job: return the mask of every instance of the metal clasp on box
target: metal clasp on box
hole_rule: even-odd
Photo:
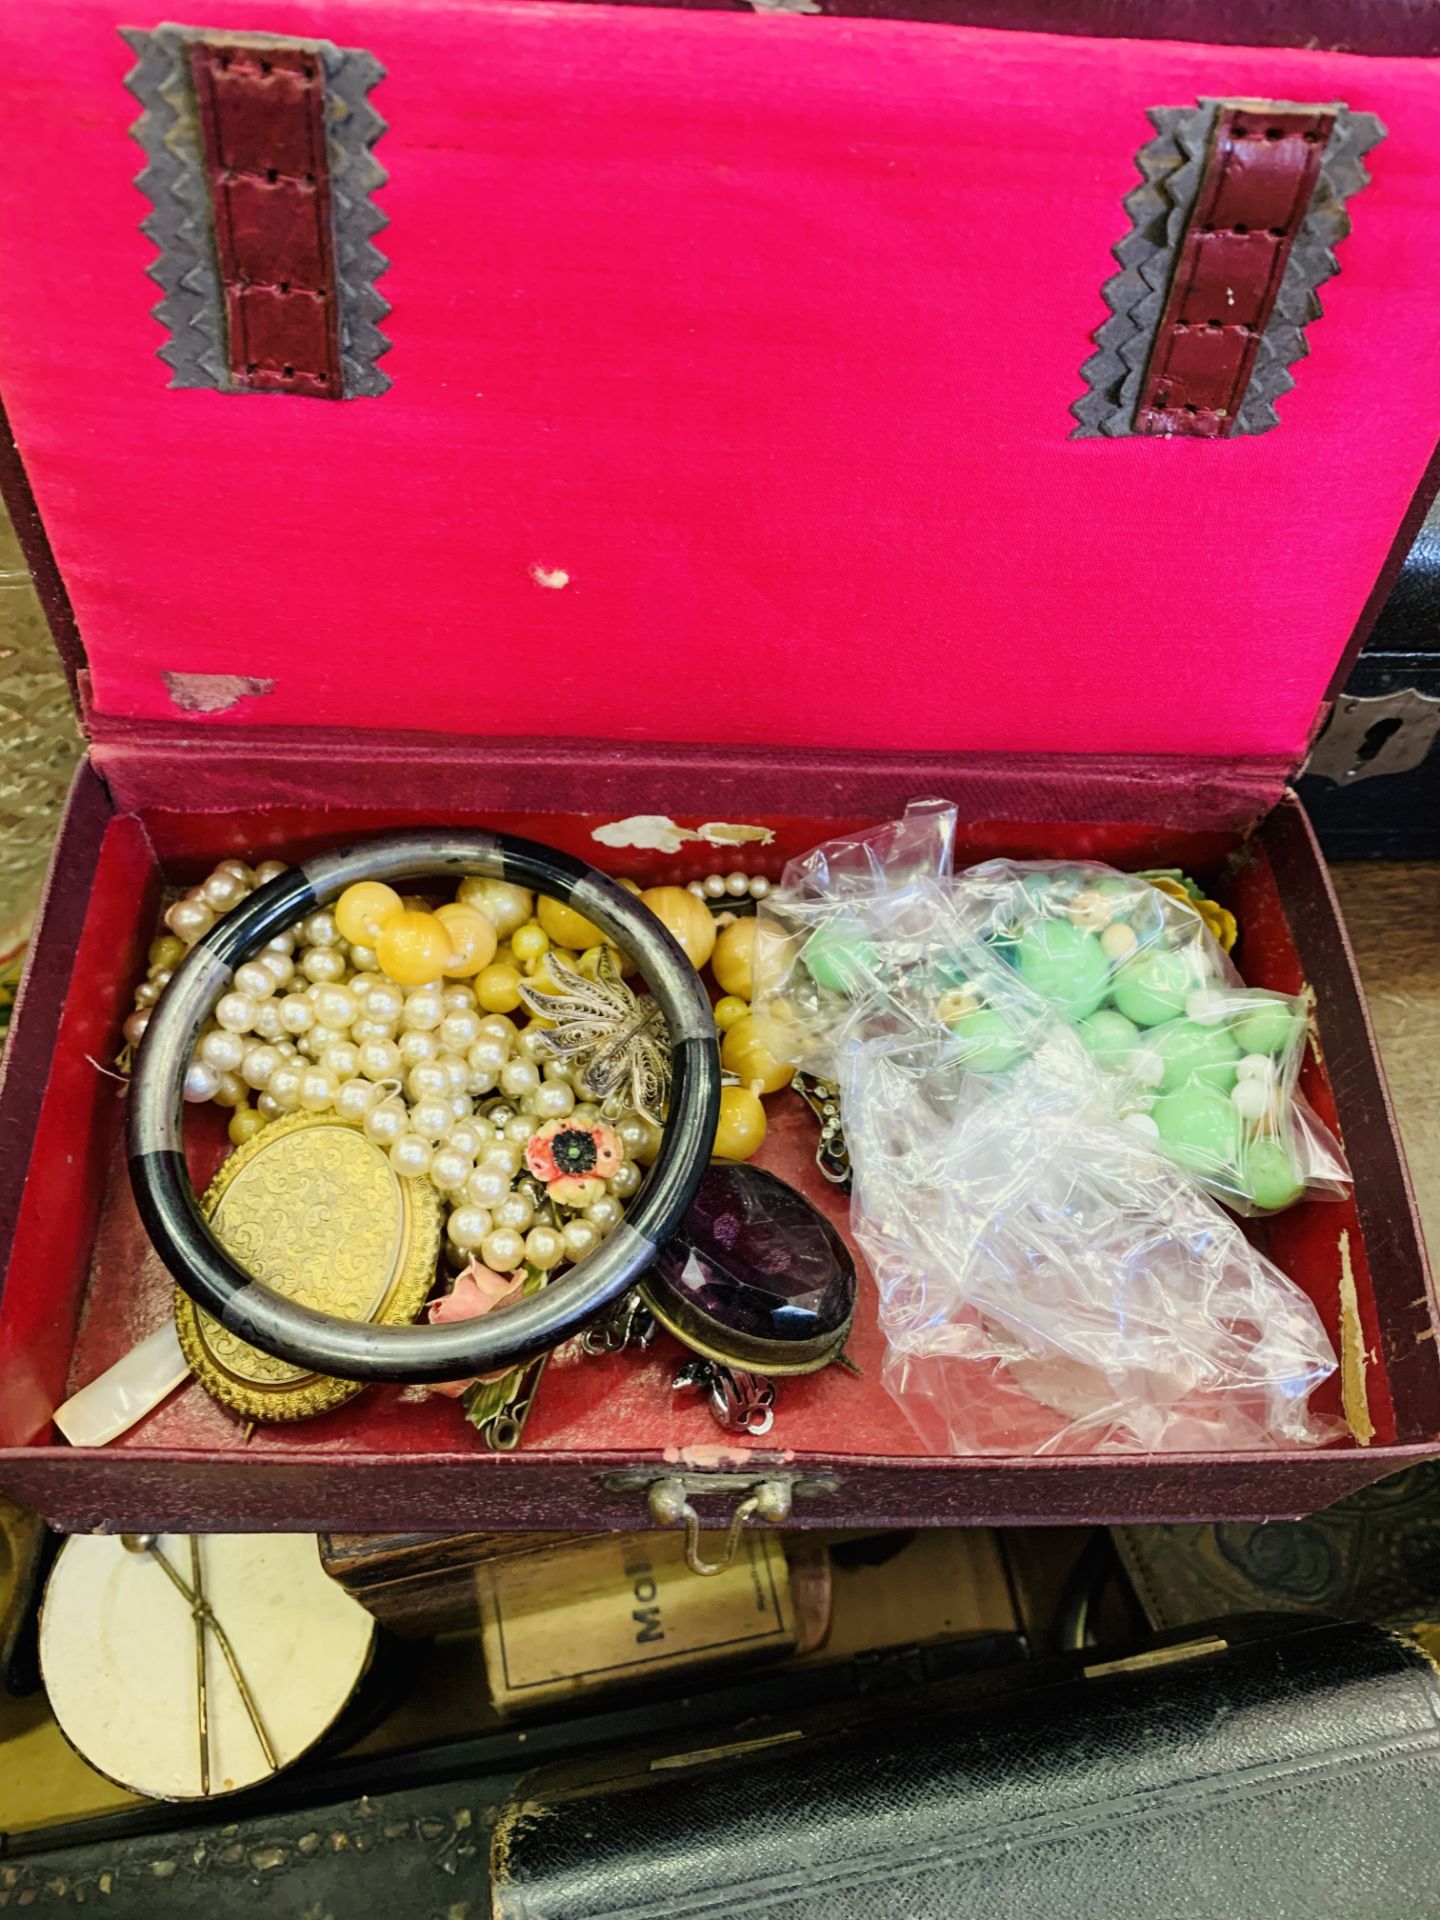
[[[794,1498],[834,1493],[839,1484],[831,1479],[776,1474],[759,1479],[746,1475],[705,1473],[653,1475],[642,1470],[628,1470],[602,1476],[601,1485],[613,1492],[645,1491],[651,1520],[658,1527],[684,1526],[686,1563],[693,1572],[704,1577],[721,1573],[734,1562],[744,1529],[755,1520],[781,1526],[791,1515]],[[734,1507],[719,1558],[709,1562],[700,1553],[702,1522],[691,1497],[732,1493],[740,1497]]]

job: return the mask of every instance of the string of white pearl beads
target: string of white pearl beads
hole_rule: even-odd
[[[687,883],[687,891],[708,902],[716,902],[726,899],[749,899],[757,901],[766,898],[771,890],[771,882],[764,876],[751,876],[737,870],[727,875],[713,874]]]

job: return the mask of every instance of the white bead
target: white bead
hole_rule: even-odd
[[[726,876],[724,883],[724,890],[729,896],[737,899],[747,897],[749,892],[749,876],[737,870]]]
[[[514,1045],[514,1055],[520,1059],[539,1066],[551,1057],[548,1029],[536,1026],[529,1026],[517,1036]]]
[[[360,1072],[358,1047],[349,1041],[337,1041],[325,1046],[319,1056],[320,1063],[336,1076],[337,1082],[356,1078]]]
[[[220,1026],[236,1033],[247,1033],[252,1029],[259,1004],[247,994],[232,991],[222,996],[216,1006],[215,1019]]]
[[[447,1012],[440,1024],[439,1033],[441,1047],[447,1053],[464,1055],[480,1038],[480,1019],[472,1007]]]
[[[275,1047],[266,1042],[247,1048],[240,1071],[242,1079],[253,1089],[262,1090],[267,1087],[271,1076],[276,1067],[280,1065],[282,1057]]]
[[[516,1109],[501,1099],[488,1103],[484,1116],[491,1126],[493,1130],[503,1135],[505,1127],[514,1116]]]
[[[371,1082],[400,1077],[402,1066],[400,1051],[392,1040],[368,1040],[356,1048],[359,1072]]]
[[[456,1094],[451,1097],[450,1103],[456,1124],[468,1122],[474,1113],[473,1105],[468,1094]]]
[[[319,1058],[323,1052],[333,1045],[346,1044],[349,1040],[349,1034],[344,1030],[325,1025],[317,1021],[303,1038],[313,1051],[315,1057]]]
[[[1103,952],[1113,962],[1119,962],[1136,949],[1139,941],[1133,927],[1121,922],[1113,922],[1103,930],[1100,936],[1100,944]]]
[[[173,904],[163,916],[168,929],[190,945],[203,936],[214,923],[215,916],[210,908],[201,900],[184,899]]]
[[[284,1030],[279,1003],[273,999],[267,999],[258,1003],[252,1030],[263,1040],[269,1042],[277,1040],[284,1034]]]
[[[368,1018],[397,1026],[405,1007],[405,996],[403,990],[392,982],[382,979],[372,983],[366,996],[364,1011]]]
[[[512,1175],[503,1165],[483,1164],[467,1175],[465,1189],[468,1199],[478,1206],[493,1208],[501,1204],[510,1192]]]
[[[389,1150],[390,1163],[398,1175],[413,1177],[420,1177],[428,1173],[433,1156],[433,1149],[430,1141],[413,1132],[404,1132],[394,1141]]]
[[[449,1092],[449,1076],[444,1067],[436,1060],[422,1060],[411,1067],[405,1076],[405,1088],[413,1100],[422,1101],[429,1097],[445,1095]]]
[[[241,1066],[247,1054],[246,1042],[240,1033],[220,1028],[210,1032],[201,1039],[198,1050],[201,1059],[218,1073],[235,1073]]]
[[[705,886],[701,880],[688,882],[686,890],[703,901],[707,896]]]
[[[767,876],[757,875],[750,878],[748,884],[748,891],[751,898],[758,901],[767,897],[771,890],[771,883]]]
[[[604,1237],[611,1233],[621,1220],[623,1211],[618,1200],[608,1193],[585,1209],[584,1217]]]
[[[499,1166],[504,1168],[508,1181],[519,1173],[524,1160],[523,1148],[507,1138],[492,1141],[481,1148],[481,1162],[482,1166]]]
[[[202,1060],[196,1059],[188,1066],[184,1079],[184,1100],[197,1104],[212,1099],[219,1086],[219,1073]]]
[[[216,869],[216,873],[227,873],[233,875],[247,891],[255,886],[255,876],[253,870],[244,862],[235,857],[231,857],[219,863]]]
[[[410,1113],[410,1125],[415,1132],[432,1141],[437,1141],[448,1134],[455,1121],[453,1110],[446,1099],[436,1097],[420,1099],[412,1107]]]
[[[1272,1071],[1272,1061],[1268,1055],[1252,1054],[1242,1057],[1238,1064],[1237,1071],[1238,1079],[1242,1081],[1255,1080],[1263,1083],[1270,1079]]]
[[[1259,1121],[1264,1115],[1270,1102],[1270,1090],[1264,1082],[1256,1077],[1238,1080],[1231,1092],[1231,1101],[1243,1118],[1252,1121]]]
[[[285,1110],[273,1098],[267,1090],[259,1095],[256,1102],[257,1111],[268,1121],[281,1117]]]
[[[350,1025],[350,1038],[357,1046],[372,1040],[391,1041],[395,1036],[395,1029],[392,1023],[369,1019],[363,1015]]]
[[[571,1113],[575,1104],[575,1098],[572,1088],[566,1083],[547,1081],[526,1097],[527,1110],[541,1121],[564,1117]]]
[[[455,1192],[463,1187],[471,1172],[471,1161],[467,1156],[443,1141],[433,1156],[430,1171],[431,1182],[440,1192]]]
[[[1114,906],[1110,899],[1092,889],[1086,888],[1076,893],[1065,908],[1066,915],[1073,924],[1087,931],[1099,932],[1109,925],[1114,915]]]
[[[609,1184],[611,1192],[622,1201],[631,1198],[638,1191],[643,1179],[642,1169],[634,1162],[627,1159],[611,1178]]]
[[[514,1116],[505,1126],[505,1138],[523,1150],[536,1130],[536,1124],[533,1116],[522,1113]]]
[[[651,1131],[647,1122],[632,1112],[624,1116],[616,1123],[615,1131],[628,1156],[633,1157],[639,1152],[646,1150],[651,1143]]]
[[[526,1237],[524,1250],[526,1262],[543,1272],[553,1269],[565,1256],[565,1247],[562,1234],[552,1227],[536,1226]]]
[[[540,1083],[540,1074],[533,1062],[526,1059],[515,1059],[507,1062],[501,1071],[499,1083],[502,1093],[510,1100],[517,1101],[536,1090]]]
[[[511,1229],[497,1228],[485,1236],[481,1244],[481,1252],[486,1265],[496,1272],[508,1272],[520,1266],[524,1256],[524,1241],[520,1233]]]
[[[466,1051],[467,1064],[475,1074],[488,1077],[493,1084],[497,1084],[499,1076],[509,1061],[510,1053],[508,1042],[500,1039],[491,1034],[482,1034]]]
[[[355,994],[345,986],[336,984],[324,987],[315,1000],[317,1015],[322,1023],[335,1029],[348,1030],[360,1013],[360,1004]]]
[[[493,1224],[489,1215],[482,1207],[463,1205],[453,1210],[446,1225],[447,1236],[453,1244],[467,1252],[477,1251],[493,1230]],[[432,1162],[432,1179],[434,1175],[434,1167]]]
[[[153,979],[147,979],[137,987],[134,998],[136,1007],[142,1009],[153,1007],[159,1000],[162,989]]]
[[[442,1052],[434,1063],[446,1073],[448,1091],[452,1096],[468,1093],[472,1073],[466,1060],[454,1053]]]
[[[123,1023],[122,1031],[126,1040],[133,1046],[137,1046],[143,1037],[150,1017],[148,1011],[142,1009],[131,1013]]]
[[[360,976],[367,977],[374,975],[379,967],[378,958],[372,949],[363,945],[351,944],[348,957],[351,965]]]
[[[492,1136],[488,1128],[483,1131],[480,1125],[470,1118],[452,1127],[447,1137],[450,1145],[468,1156],[472,1162],[479,1153],[483,1144],[487,1144]]]
[[[280,1015],[281,1025],[288,1034],[297,1035],[305,1033],[315,1022],[314,1008],[302,993],[290,993],[280,1003]]]
[[[276,990],[277,978],[273,970],[261,961],[253,960],[241,964],[235,971],[234,987],[258,1001],[270,997]]]
[[[444,1015],[442,992],[432,985],[414,989],[407,997],[400,1018],[400,1026],[406,1030],[429,1033],[438,1028]]]
[[[371,1107],[363,1122],[363,1130],[367,1138],[384,1147],[389,1147],[408,1130],[408,1112],[398,1100],[383,1100]]]
[[[529,1194],[522,1191],[509,1193],[494,1209],[494,1219],[497,1226],[525,1232],[535,1223],[535,1205]]]
[[[302,941],[309,947],[323,949],[335,948],[339,943],[341,938],[333,913],[327,909],[320,909],[302,921],[299,931]]]
[[[442,988],[442,1004],[446,1015],[458,1012],[476,1012],[477,1023],[480,1017],[476,1009],[476,1001],[473,989],[464,981],[454,981]]]
[[[376,1087],[369,1081],[353,1077],[339,1081],[334,1101],[335,1111],[341,1118],[354,1123],[361,1123],[380,1097]]]
[[[544,1062],[541,1070],[544,1080],[569,1085],[573,1090],[572,1078],[575,1064],[573,1059],[553,1057]]]
[[[717,874],[713,874],[705,877],[701,884],[701,897],[712,899],[719,899],[725,897],[727,890],[727,882],[725,876]]]
[[[301,973],[310,981],[318,984],[335,983],[342,980],[347,970],[345,958],[337,949],[325,947],[311,947],[303,953],[299,964]]]
[[[490,1036],[502,1042],[508,1057],[518,1032],[515,1022],[506,1015],[500,1014],[490,1014],[481,1019],[479,1032],[481,1037]]]
[[[567,1222],[561,1230],[561,1235],[568,1258],[578,1261],[583,1258],[599,1244],[600,1235],[596,1227],[584,1218]]]
[[[271,938],[265,945],[263,953],[275,953],[287,956],[291,956],[297,943],[295,932],[291,930],[285,930]]]
[[[222,1071],[219,1075],[219,1084],[213,1097],[214,1103],[222,1107],[232,1109],[247,1103],[249,1090],[238,1074],[232,1071]]]
[[[407,1069],[424,1060],[435,1060],[439,1052],[438,1040],[433,1033],[426,1031],[406,1030],[399,1035],[398,1043],[402,1060]]]
[[[302,1078],[302,1068],[283,1061],[272,1073],[266,1091],[283,1112],[293,1112],[299,1107]]]
[[[577,1127],[591,1127],[597,1124],[601,1118],[598,1106],[582,1101],[572,1111],[570,1118]]]
[[[1132,1111],[1123,1116],[1124,1124],[1136,1132],[1148,1138],[1159,1138],[1159,1127],[1151,1116],[1139,1111]]]
[[[288,870],[284,862],[272,859],[262,863],[255,868],[255,882],[257,886],[262,885],[273,879],[277,878]]]
[[[1227,1011],[1226,996],[1212,988],[1202,987],[1194,990],[1186,997],[1186,1015],[1195,1023],[1206,1026],[1218,1025],[1225,1017]]]
[[[338,1086],[335,1076],[322,1066],[313,1066],[304,1070],[301,1077],[300,1096],[300,1105],[303,1110],[314,1112],[321,1112],[331,1109]]]

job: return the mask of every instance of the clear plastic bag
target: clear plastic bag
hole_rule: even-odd
[[[888,1386],[936,1451],[987,1452],[1241,1449],[1320,1442],[1339,1430],[1310,1411],[1310,1392],[1336,1368],[1333,1349],[1309,1298],[1251,1245],[1210,1193],[1253,1207],[1255,1183],[1241,1191],[1245,1138],[1225,1123],[1222,1154],[1181,1153],[1159,1135],[1154,1106],[1195,1079],[1241,1122],[1250,1118],[1230,1097],[1241,1082],[1241,1022],[1275,1023],[1248,1036],[1266,1067],[1264,1114],[1275,1128],[1288,1113],[1287,1164],[1324,1191],[1344,1189],[1339,1151],[1292,1094],[1304,1029],[1295,1002],[1245,989],[1195,914],[1133,878],[1093,866],[995,863],[951,875],[952,814],[932,802],[881,832],[827,845],[793,865],[763,908],[756,1010],[783,1023],[796,1062],[837,1080],[854,1177],[852,1221],[879,1287]],[[1184,1046],[1114,1006],[1113,980],[1131,965],[1176,953],[1181,960],[1125,975],[1125,1002],[1198,1031]],[[1131,929],[1123,954],[1106,954],[1098,939],[1110,924]]]

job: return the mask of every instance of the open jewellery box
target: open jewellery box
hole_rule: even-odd
[[[8,1054],[0,1120],[0,1485],[62,1527],[429,1529],[646,1525],[646,1484],[677,1472],[716,1494],[783,1479],[799,1526],[1300,1515],[1440,1448],[1435,1306],[1381,1071],[1336,902],[1289,777],[1414,534],[1440,421],[1440,22],[1435,9],[1265,9],[1277,46],[1232,45],[1255,27],[1191,6],[1167,41],[1160,8],[1049,9],[1050,35],[993,28],[994,7],[696,8],[234,0],[178,27],[114,0],[37,0],[7,12],[0,49],[0,379],[15,447],[10,490],[90,739],[63,824]],[[1354,1202],[1304,1204],[1256,1231],[1320,1308],[1344,1362],[1332,1386],[1354,1438],[1316,1452],[1002,1459],[928,1456],[882,1387],[873,1291],[863,1282],[854,1361],[786,1386],[773,1437],[720,1443],[704,1406],[671,1393],[674,1349],[550,1365],[518,1453],[489,1454],[450,1400],[382,1386],[316,1421],[252,1433],[191,1387],[101,1451],[56,1444],[50,1412],[169,1313],[172,1287],[141,1232],[124,1170],[124,1088],[107,1072],[163,893],[233,852],[288,858],[397,825],[484,825],[537,838],[652,884],[736,867],[775,876],[793,854],[936,793],[960,804],[963,858],[1077,856],[1190,870],[1239,915],[1247,980],[1315,998],[1304,1090],[1351,1157]],[[845,1217],[816,1168],[814,1122],[790,1094],[777,1098],[763,1162]],[[635,848],[613,824],[643,815],[765,828],[763,841]],[[221,1149],[211,1109],[192,1121],[197,1179]]]

